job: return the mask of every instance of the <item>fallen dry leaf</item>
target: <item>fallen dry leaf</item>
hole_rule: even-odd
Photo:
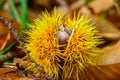
[[[3,26],[0,22],[0,51],[5,48],[7,44],[13,42],[10,40],[12,36],[8,29],[7,29],[4,27]]]
[[[86,3],[82,0],[77,0],[79,1],[76,1],[70,5],[70,11],[73,11],[79,8],[85,4]]]
[[[12,34],[5,26],[0,19],[0,51],[6,47],[8,45],[14,41],[13,35]]]
[[[120,64],[112,64],[110,65],[105,65],[91,66],[88,67],[83,71],[80,72],[82,73],[78,76],[80,76],[80,80],[120,80],[120,71],[119,67],[120,69]]]
[[[103,48],[103,52],[101,56],[99,56],[98,64],[101,65],[106,65],[111,64],[120,63],[120,40],[117,44],[110,46],[106,46],[108,47]]]
[[[63,0],[56,0],[56,2],[61,6],[57,7],[57,12],[59,13],[64,11],[64,14],[67,14],[69,11],[69,7],[67,3]],[[53,10],[52,12],[54,12]]]
[[[93,15],[92,14],[90,10],[87,6],[82,6],[80,10],[81,14],[89,16]]]
[[[0,68],[0,79],[5,80],[34,80],[31,78],[23,77],[17,74],[16,69],[14,68]]]
[[[105,19],[100,18],[102,17],[95,16],[90,17],[92,18],[93,22],[94,24],[95,22],[95,25],[98,30],[99,31],[101,32],[99,33],[114,33],[118,34],[120,32],[112,23]]]
[[[46,8],[50,8],[51,7],[50,0],[34,0],[34,2],[36,5],[40,5],[46,7]]]
[[[18,23],[8,19],[2,16],[0,16],[0,50],[1,52],[4,48],[12,43],[16,42],[14,41],[18,39],[18,33],[19,27],[20,25]]]
[[[120,40],[120,33],[100,33],[99,35],[103,37],[104,39],[111,40]]]
[[[96,13],[97,14],[107,10],[113,6],[114,5],[114,1],[112,0],[95,0],[93,1],[89,4],[89,6],[92,10],[93,8],[94,13]]]
[[[107,18],[107,19],[113,23],[114,26],[115,24],[115,28],[116,26],[119,30],[120,28],[120,15],[115,12],[114,14],[110,14],[109,12],[109,14]]]

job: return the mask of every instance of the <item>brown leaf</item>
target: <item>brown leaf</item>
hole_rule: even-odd
[[[33,79],[25,77],[23,77],[17,74],[16,69],[14,68],[0,68],[0,79],[5,80],[33,80]]]
[[[41,5],[47,8],[50,8],[51,4],[50,6],[50,0],[34,0],[34,3],[37,5]]]
[[[92,14],[90,10],[87,6],[82,6],[80,10],[82,15],[84,15],[91,16]]]
[[[104,65],[90,66],[86,67],[83,71],[82,69],[81,72],[80,72],[78,77],[79,79],[77,80],[120,80],[120,63],[118,64]],[[68,80],[76,80],[76,76],[74,73],[74,76],[70,76],[72,77]],[[67,80],[69,79],[64,79]]]
[[[14,41],[13,35],[11,33],[6,27],[5,28],[3,24],[0,20],[0,51],[6,47],[8,45]]]
[[[109,18],[107,19],[113,23],[114,26],[115,24],[115,28],[116,26],[119,30],[120,28],[120,15],[117,13],[115,12],[111,14],[109,13],[107,18]]]
[[[106,46],[108,47],[103,48],[103,54],[100,56],[99,57],[98,64],[100,65],[104,65],[111,64],[120,63],[120,40],[116,45],[110,46]]]
[[[14,41],[18,39],[18,33],[19,27],[20,25],[16,22],[12,20],[10,20],[2,16],[0,16],[0,51],[4,49],[4,48],[12,43],[16,42]]]
[[[114,1],[112,0],[96,0],[92,1],[89,5],[89,7],[93,9],[93,11],[97,14],[101,12],[105,11],[112,7],[114,5]]]
[[[120,33],[102,33],[98,35],[102,36],[104,39],[111,40],[120,40]]]
[[[120,80],[120,63],[118,64],[105,65],[91,66],[87,67],[84,71],[81,71],[80,78],[82,80]]]
[[[93,21],[93,23],[95,23],[97,29],[102,33],[117,33],[118,35],[119,31],[112,23],[107,20],[101,18],[97,16],[93,16],[90,18],[94,18],[92,19]]]
[[[70,5],[70,11],[73,11],[79,8],[85,4],[86,3],[82,0],[77,0],[79,1],[76,1]]]

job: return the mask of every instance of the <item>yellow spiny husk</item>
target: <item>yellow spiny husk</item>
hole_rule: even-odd
[[[46,73],[51,77],[52,77],[57,80],[61,77],[62,77],[62,80],[68,80],[73,78],[75,80],[79,80],[79,75],[81,70],[82,70],[86,67],[95,65],[95,62],[94,57],[96,57],[99,52],[99,48],[96,47],[102,42],[96,34],[98,33],[95,29],[95,27],[91,24],[90,23],[90,19],[89,19],[84,16],[80,16],[80,13],[79,15],[74,17],[74,19],[68,19],[70,18],[64,19],[64,14],[62,13],[57,14],[55,10],[52,16],[46,11],[47,12],[43,13],[41,18],[33,20],[33,23],[29,26],[31,26],[31,31],[27,31],[26,33],[28,34],[28,38],[26,39],[27,43],[25,43],[26,50],[28,50],[31,58],[38,64],[43,67]],[[63,46],[58,44],[58,37],[57,35],[59,31],[58,32],[58,28],[62,25],[64,25],[72,31],[72,33],[70,36],[70,37],[67,42],[66,47],[65,49],[61,51],[60,46]],[[62,63],[63,65],[60,64]],[[72,77],[73,76],[75,77]]]
[[[56,79],[58,78],[59,66],[60,66],[59,64],[60,60],[59,57],[61,57],[62,53],[60,53],[59,49],[58,40],[56,36],[57,34],[57,27],[58,27],[62,24],[61,22],[63,15],[59,14],[61,15],[56,15],[56,14],[55,12],[53,16],[51,16],[46,12],[47,13],[43,13],[43,17],[40,19],[35,19],[33,23],[33,24],[30,25],[32,29],[31,33],[30,31],[26,32],[28,35],[29,36],[27,40],[25,41],[29,42],[25,44],[26,49],[29,51],[30,51],[30,55],[33,60],[38,64],[42,66],[47,74]]]
[[[66,25],[73,29],[71,36],[68,41],[67,47],[66,48],[64,54],[66,56],[64,60],[63,71],[62,79],[64,80],[65,79],[80,80],[79,77],[78,77],[82,70],[86,67],[96,65],[95,58],[99,52],[99,48],[95,47],[101,43],[100,39],[99,38],[101,37],[96,36],[98,32],[95,29],[91,23],[90,25],[90,19],[86,18],[88,17],[82,16],[83,17],[77,16],[79,17],[74,17],[74,19],[72,20],[68,19],[68,24]],[[71,77],[75,76],[74,77],[74,78]]]

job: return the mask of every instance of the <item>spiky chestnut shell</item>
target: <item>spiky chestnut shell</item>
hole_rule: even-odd
[[[41,18],[35,19],[34,18],[33,23],[30,24],[31,28],[31,31],[27,31],[26,33],[28,34],[28,38],[26,39],[27,43],[25,43],[26,50],[28,50],[31,58],[38,64],[43,67],[46,73],[50,76],[56,79],[58,79],[61,75],[63,80],[68,79],[70,79],[73,75],[75,80],[76,79],[79,80],[79,75],[84,68],[90,66],[95,65],[95,61],[94,59],[97,55],[98,52],[99,54],[99,48],[96,47],[101,43],[101,41],[97,35],[98,31],[96,31],[94,26],[92,25],[94,24],[90,24],[90,19],[84,16],[80,16],[80,14],[77,15],[79,16],[73,16],[75,17],[73,19],[69,19],[71,18],[64,19],[64,14],[62,13],[57,14],[55,10],[52,16],[47,12],[45,12],[43,13]],[[58,40],[62,38],[61,34],[64,36],[67,35],[68,34],[67,38],[67,43],[61,45]],[[58,29],[63,25],[65,25],[66,29],[70,32],[71,32],[70,34],[66,31],[61,33],[60,31]],[[66,45],[66,47],[61,51],[60,47]],[[60,64],[61,62],[62,64],[62,65]],[[60,33],[60,38],[59,36]],[[65,32],[65,35],[64,34]]]

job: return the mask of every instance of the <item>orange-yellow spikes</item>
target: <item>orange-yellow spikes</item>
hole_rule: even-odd
[[[50,76],[57,80],[62,77],[62,80],[66,80],[70,79],[79,80],[79,74],[83,74],[80,72],[85,68],[89,66],[92,66],[96,64],[94,58],[95,57],[96,57],[99,52],[99,48],[96,47],[102,42],[96,34],[99,32],[97,32],[92,24],[90,24],[90,19],[89,19],[84,16],[80,16],[80,14],[77,15],[79,16],[74,15],[74,19],[72,20],[68,18],[66,19],[64,19],[64,14],[62,13],[57,14],[56,10],[53,14],[54,15],[51,15],[47,12],[43,13],[41,19],[36,19],[32,21],[34,22],[30,25],[32,29],[31,30],[26,32],[28,34],[27,43],[25,43],[26,50],[28,50],[31,58],[38,64],[43,67],[46,73]]]

